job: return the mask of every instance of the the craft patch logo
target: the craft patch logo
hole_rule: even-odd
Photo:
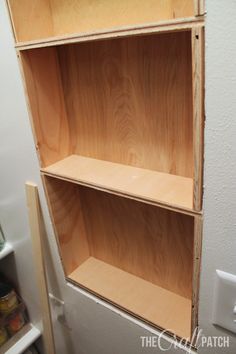
[[[172,349],[184,349],[187,353],[191,353],[193,346],[196,348],[204,348],[202,347],[211,348],[223,348],[230,347],[230,343],[229,336],[205,336],[202,329],[196,328],[193,334],[191,339],[189,338],[182,338],[181,340],[174,336],[173,340],[167,340],[166,334],[172,331],[166,330],[162,331],[159,336],[140,336],[141,343],[142,348],[156,348],[164,352],[167,352]]]

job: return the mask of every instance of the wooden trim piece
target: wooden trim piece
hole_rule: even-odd
[[[193,207],[196,211],[200,211],[202,206],[202,199],[203,177],[203,140],[204,118],[204,33],[203,28],[196,28],[192,30],[192,55],[193,89],[193,142],[194,164],[194,184]]]
[[[55,348],[51,315],[51,313],[48,295],[48,288],[47,284],[45,264],[43,252],[43,239],[45,236],[45,231],[44,226],[42,220],[42,214],[39,199],[37,186],[33,183],[27,182],[26,185],[26,192],[31,236],[36,269],[36,273],[41,304],[42,313],[43,329],[43,335],[46,352],[49,354],[55,354]]]
[[[202,232],[203,220],[202,216],[196,216],[194,219],[194,248],[193,269],[192,302],[192,312],[191,331],[192,335],[198,326],[198,316],[199,296],[200,274],[201,261],[202,239]]]
[[[136,35],[140,35],[160,33],[173,32],[188,30],[204,26],[204,17],[198,17],[197,20],[194,16],[193,18],[167,21],[149,24],[145,26],[126,27],[117,29],[112,29],[102,32],[100,31],[79,34],[79,33],[68,36],[61,36],[48,38],[44,40],[37,40],[25,42],[20,42],[15,45],[16,49],[21,50],[25,50],[29,49],[45,47],[68,44],[90,41],[113,38],[117,38]]]

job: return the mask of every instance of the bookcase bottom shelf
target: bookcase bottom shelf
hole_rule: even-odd
[[[191,300],[183,297],[126,272],[108,264],[93,257],[90,257],[68,276],[68,280],[78,284],[116,305],[154,325],[167,330],[181,337],[190,337],[191,327]]]
[[[174,175],[130,166],[76,155],[70,155],[70,156],[51,165],[42,169],[43,173],[77,183],[127,196],[159,204],[165,204],[179,209],[188,209],[192,210],[193,206],[193,179]]]

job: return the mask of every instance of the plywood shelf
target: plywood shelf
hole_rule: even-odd
[[[130,166],[76,155],[72,155],[41,170],[45,174],[57,177],[83,185],[88,186],[124,196],[158,204],[165,204],[173,208],[188,209],[192,209],[193,201],[193,180],[190,178],[178,176]]]
[[[131,313],[140,316],[147,321],[176,334],[181,337],[190,337],[191,309],[191,300],[183,297],[176,294],[133,275],[92,257],[88,259],[67,277],[74,282],[75,282],[119,306],[126,309]]]
[[[106,38],[110,38],[114,36],[120,36],[151,32],[176,30],[190,28],[201,20],[196,11],[195,0],[171,0],[159,1],[147,0],[143,3],[138,0],[124,0],[116,1],[104,0],[96,1],[91,4],[88,0],[75,0],[69,1],[61,0],[35,3],[28,0],[22,0],[19,4],[19,0],[8,0],[9,10],[12,20],[15,39],[18,46],[45,46],[55,44],[55,42],[66,42]],[[37,13],[41,14],[40,18]],[[115,12],[116,16],[112,16]]]
[[[17,42],[15,46],[17,50],[21,51],[39,48],[69,44],[99,40],[106,39],[114,39],[131,36],[138,35],[156,34],[160,33],[175,32],[186,30],[191,30],[195,28],[204,27],[204,19],[201,17],[196,18],[192,18],[184,19],[167,21],[156,23],[151,23],[147,25],[143,26],[125,27],[121,29],[112,29],[102,32],[96,32],[78,33],[73,35],[59,36],[47,38],[43,40],[35,40],[24,42]]]

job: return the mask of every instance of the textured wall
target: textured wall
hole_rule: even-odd
[[[212,302],[215,269],[219,269],[236,274],[236,21],[236,0],[207,0],[206,51],[206,114],[205,137],[205,160],[204,183],[205,187],[204,198],[204,230],[203,249],[200,302],[200,326],[204,329],[204,333],[208,335],[223,335],[227,333],[211,324]],[[230,349],[224,348],[222,351],[208,348],[201,353],[217,353],[232,354],[236,352],[236,336],[231,336],[230,341]]]

